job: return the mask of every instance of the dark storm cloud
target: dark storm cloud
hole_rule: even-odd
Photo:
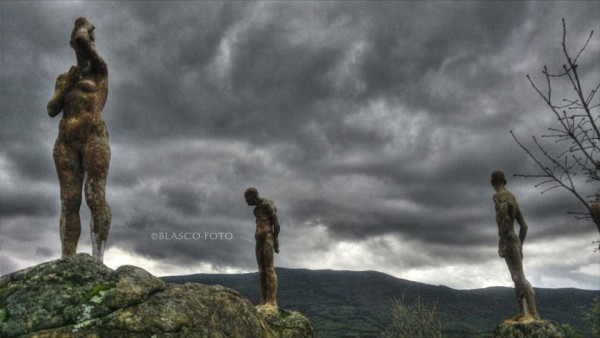
[[[246,266],[254,259],[240,253],[246,250],[252,250],[253,244],[247,235],[249,231],[243,231],[226,225],[232,221],[236,222],[239,220],[222,217],[185,218],[179,217],[160,217],[160,215],[153,215],[149,217],[136,217],[126,222],[123,226],[114,229],[116,237],[113,245],[125,248],[141,256],[166,261],[183,265],[202,262],[211,264],[216,267],[225,266]],[[227,233],[233,239],[227,240],[213,240],[205,238],[207,233],[216,236]],[[173,237],[186,235],[189,237],[198,236],[204,237],[196,240],[177,241]],[[161,238],[152,238],[152,234],[156,234]]]
[[[10,191],[10,198],[0,200],[0,210],[3,216],[4,217],[27,216],[25,215],[34,216],[40,216],[53,217],[57,215],[56,210],[56,198],[47,194],[42,195],[38,192],[28,191]]]
[[[9,151],[12,155],[9,163],[7,163],[21,179],[33,181],[41,181],[46,182],[57,177],[54,169],[54,165],[51,154],[48,154],[48,147],[43,145],[41,140],[30,139],[26,140],[20,140],[16,136],[16,140],[10,144]],[[48,142],[51,144],[54,142]]]
[[[253,249],[253,239],[251,235],[251,227],[239,225],[252,223],[243,220],[232,212],[231,208],[227,208],[228,203],[217,200],[210,201],[209,193],[200,191],[197,195],[190,194],[190,200],[173,204],[170,200],[175,193],[165,192],[162,186],[157,194],[145,193],[145,204],[123,213],[131,215],[121,224],[117,224],[110,233],[115,236],[111,244],[141,256],[180,265],[203,263],[209,264],[216,269],[223,267],[248,267],[254,260],[249,256],[241,253]],[[187,233],[189,237],[201,235],[203,239],[183,241],[171,240],[151,237],[155,234],[166,237],[180,236]],[[212,240],[206,238],[207,234],[229,234],[232,238],[228,240]],[[241,200],[241,192],[235,195]],[[180,198],[185,195],[176,195]],[[163,202],[166,197],[167,201]]]
[[[199,213],[199,206],[198,199],[202,196],[199,196],[199,192],[187,185],[183,184],[184,185],[162,185],[159,192],[166,200],[166,206],[172,208],[176,209],[185,215],[192,216],[197,216]]]
[[[2,141],[12,146],[2,148],[2,236],[16,241],[3,256],[21,241],[34,239],[17,235],[19,219],[29,207],[30,225],[55,229],[59,210],[57,181],[51,154],[59,120],[47,117],[45,109],[57,76],[76,62],[68,41],[73,19],[85,15],[96,25],[96,45],[110,69],[110,94],[103,113],[110,132],[112,159],[107,192],[114,218],[108,246],[165,264],[209,264],[215,269],[254,269],[252,209],[244,204],[243,189],[255,185],[262,194],[275,200],[282,220],[282,238],[297,259],[281,261],[291,264],[309,263],[351,242],[359,259],[363,247],[373,247],[371,270],[396,265],[407,268],[483,262],[480,253],[497,244],[489,173],[503,168],[531,226],[532,240],[549,240],[556,236],[578,239],[591,228],[564,215],[565,209],[578,206],[562,194],[538,194],[531,181],[511,176],[536,169],[510,138],[509,129],[527,139],[531,133],[543,131],[535,114],[544,114],[543,105],[526,82],[525,73],[538,74],[544,64],[562,64],[557,55],[561,34],[560,17],[565,16],[574,45],[592,29],[598,31],[598,3],[584,2],[400,2],[151,2],[29,3],[2,3],[2,80],[1,85]],[[151,233],[194,232],[227,232],[234,234],[233,241],[152,241]],[[404,253],[403,263],[396,263],[390,258],[405,250],[397,242],[430,248],[420,256]],[[600,65],[584,58],[581,65],[592,68],[590,79],[596,80]],[[316,234],[323,237],[299,246],[294,239]],[[3,273],[21,262],[3,258]],[[53,251],[44,244],[35,257],[49,256]],[[328,264],[342,266],[343,256]],[[597,41],[589,51],[597,51]]]

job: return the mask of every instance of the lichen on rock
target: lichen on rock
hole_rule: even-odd
[[[492,333],[492,338],[561,338],[565,337],[565,332],[556,322],[549,320],[534,320],[536,321],[524,322],[515,322],[505,321],[497,326]]]
[[[267,323],[274,333],[276,337],[283,338],[309,338],[314,337],[314,332],[307,318],[297,311],[293,311],[277,308],[259,308],[258,311],[259,316]]]
[[[168,284],[144,270],[134,266],[123,266],[113,271],[87,254],[79,254],[74,256],[41,264],[0,278],[0,337],[155,337],[261,337],[313,337],[312,329],[307,319],[297,312],[282,310],[277,314],[265,316],[260,315],[250,301],[234,290],[217,285],[209,286],[195,283],[177,284]],[[297,332],[291,336],[287,332]]]

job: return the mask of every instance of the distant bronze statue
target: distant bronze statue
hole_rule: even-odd
[[[505,188],[506,180],[503,171],[494,171],[491,175],[491,183],[496,192],[493,197],[496,213],[496,220],[500,239],[498,251],[499,256],[504,258],[508,266],[513,281],[515,285],[516,296],[519,307],[520,314],[508,320],[512,321],[516,321],[520,322],[540,319],[536,307],[534,290],[525,277],[522,263],[523,257],[523,246],[527,233],[528,227],[520,210],[515,197]],[[519,235],[517,236],[514,229],[514,225],[515,219],[520,226]]]
[[[84,190],[86,202],[91,211],[91,230],[93,256],[102,261],[111,221],[111,211],[105,197],[105,191],[110,159],[110,151],[107,128],[102,118],[102,110],[106,102],[108,91],[108,70],[105,61],[98,55],[95,46],[94,26],[85,18],[79,18],[75,22],[71,37],[70,44],[76,53],[77,65],[71,67],[69,71],[58,76],[54,94],[47,106],[48,113],[52,118],[62,111],[63,115],[59,125],[59,132],[54,146],[53,155],[60,184],[61,214],[60,219],[60,234],[63,258],[76,254],[77,246],[81,231],[80,217],[79,212],[82,200],[82,189]]]
[[[277,215],[277,209],[274,203],[269,199],[260,197],[256,188],[247,188],[244,194],[246,202],[249,206],[255,206],[254,213],[256,220],[255,240],[256,240],[255,252],[259,270],[260,290],[261,298],[259,307],[277,307],[276,296],[278,282],[274,267],[274,256],[273,252],[279,253],[278,235],[280,231],[280,227]]]

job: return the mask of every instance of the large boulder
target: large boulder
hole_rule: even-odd
[[[87,254],[79,254],[72,257],[49,262],[4,276],[0,278],[0,336],[5,337],[215,337],[281,337],[267,323],[250,302],[236,291],[220,286],[209,286],[195,283],[177,284],[167,284],[140,268],[133,266],[123,266],[113,271]],[[297,331],[299,337],[313,337],[312,329],[307,319],[299,313],[289,312],[304,319],[308,333]],[[290,318],[291,323],[282,325],[290,327],[296,326],[297,319]]]
[[[277,337],[282,338],[310,338],[314,337],[314,332],[307,318],[298,312],[275,308],[266,308],[268,309],[258,308],[259,317],[263,319],[272,330]]]
[[[534,321],[521,323],[517,322],[506,321],[496,326],[496,327],[492,333],[492,338],[561,338],[565,337],[565,332],[556,322],[548,320],[536,320]]]

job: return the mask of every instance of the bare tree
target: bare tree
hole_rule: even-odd
[[[383,334],[384,337],[405,338],[425,337],[430,338],[442,338],[440,321],[436,303],[432,303],[431,307],[427,305],[421,300],[420,296],[416,296],[413,304],[408,304],[395,298],[393,299],[391,312],[392,318],[391,324]]]
[[[588,39],[573,59],[566,46],[567,32],[565,21],[563,18],[562,53],[566,62],[558,73],[550,73],[545,65],[542,72],[546,81],[545,89],[539,86],[527,75],[529,82],[557,119],[558,125],[548,128],[548,133],[540,136],[554,141],[558,145],[551,148],[559,149],[558,153],[551,154],[547,145],[543,145],[536,136],[532,137],[535,146],[533,151],[522,143],[511,130],[510,133],[519,146],[532,158],[541,170],[539,174],[514,175],[522,177],[537,178],[541,181],[534,186],[545,188],[542,193],[558,188],[566,189],[584,206],[584,210],[577,212],[568,212],[579,219],[590,219],[594,222],[600,234],[600,179],[599,175],[600,163],[598,156],[600,152],[600,119],[598,98],[597,93],[600,87],[600,81],[593,86],[591,91],[584,90],[580,75],[582,71],[579,67],[578,61],[591,40],[594,32],[590,32]],[[567,88],[557,95],[553,91],[553,87],[563,84]],[[597,55],[595,60],[600,60]]]

